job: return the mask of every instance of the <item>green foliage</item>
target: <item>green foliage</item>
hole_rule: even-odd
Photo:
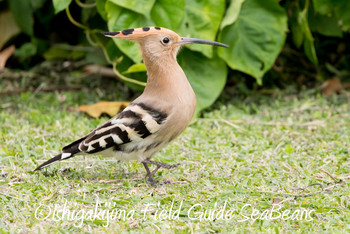
[[[29,43],[25,43],[19,48],[15,51],[15,54],[22,62],[29,58],[30,56],[34,56],[36,54],[37,50],[37,48],[35,44],[31,43],[27,42]]]
[[[200,53],[196,52],[192,52],[186,49],[181,52],[181,56],[179,58],[179,62],[181,66],[184,70],[196,94],[197,98],[197,105],[199,110],[203,109],[211,105],[219,95],[224,87],[226,82],[227,72],[227,68],[224,62],[217,57],[209,58],[204,57]]]
[[[260,0],[247,0],[242,4],[242,8],[238,17],[233,24],[224,27],[219,36],[219,40],[231,46],[229,49],[219,48],[219,54],[222,59],[224,59],[231,68],[236,69],[251,75],[261,84],[263,74],[270,69],[283,46],[285,41],[287,26],[287,18],[284,9],[274,0],[258,1]]]
[[[140,64],[135,64],[129,67],[127,71],[124,72],[124,74],[127,74],[141,72],[146,72],[146,68],[144,64],[142,63],[138,63]]]
[[[298,48],[303,44],[304,51],[309,60],[315,64],[318,64],[318,59],[314,43],[314,38],[312,34],[312,30],[320,34],[327,36],[333,36],[342,37],[342,31],[350,31],[350,17],[348,13],[350,9],[350,2],[347,0],[339,0],[335,1],[327,0],[314,0],[312,5],[310,4],[310,0],[306,0],[302,10],[300,6],[303,1],[288,1],[287,8],[292,12],[289,18],[289,22],[292,33],[292,38],[294,43]]]
[[[339,0],[335,1],[329,0],[315,0],[313,1],[314,7],[316,12],[322,15],[326,15],[330,16],[334,15],[338,21],[339,22],[339,26],[345,31],[349,31],[350,29],[350,16],[349,12],[350,6],[350,1],[346,0]]]
[[[292,14],[290,18],[292,35],[293,41],[295,45],[299,48],[303,45],[306,56],[315,64],[319,63],[318,62],[318,61],[314,45],[314,39],[311,32],[309,25],[308,17],[309,9],[309,0],[307,0],[305,4],[305,6],[303,10],[300,9],[299,2],[291,2],[290,7],[292,10]]]
[[[7,11],[0,12],[0,49],[4,46],[9,39],[16,35],[20,32],[20,30],[16,23],[13,15],[11,11],[7,10]]]
[[[211,40],[217,40],[230,45],[230,48],[215,48],[211,46],[199,45],[186,45],[186,49],[180,54],[178,58],[197,94],[200,109],[205,108],[212,104],[220,93],[224,86],[228,68],[240,71],[253,77],[261,84],[263,76],[270,70],[286,42],[287,35],[297,49],[302,51],[312,63],[318,64],[320,59],[320,48],[315,44],[318,34],[331,37],[343,37],[350,29],[350,1],[346,0],[290,0],[284,1],[268,0],[264,1],[256,0],[204,0],[200,1],[186,0],[85,0],[32,0],[28,1],[12,0],[7,0],[11,13],[0,12],[0,28],[2,35],[0,42],[1,47],[20,30],[31,38],[21,44],[16,54],[20,61],[28,61],[35,53],[46,58],[91,58],[91,53],[81,53],[77,54],[61,50],[54,46],[47,51],[43,49],[45,44],[37,35],[34,25],[48,23],[42,27],[50,27],[50,17],[43,18],[37,11],[51,3],[51,11],[46,14],[57,14],[65,9],[70,22],[84,30],[91,45],[101,47],[106,55],[106,63],[117,65],[118,73],[127,75],[127,84],[136,89],[143,89],[140,85],[132,84],[131,80],[146,81],[146,73],[140,69],[142,60],[138,45],[129,41],[114,39],[106,39],[99,33],[103,30],[118,31],[125,29],[149,26],[157,26],[169,28],[182,36],[199,38]],[[16,21],[17,26],[9,30],[2,26],[4,17],[8,18],[9,25]],[[81,38],[78,43],[86,43]],[[75,9],[71,14],[70,9]]]
[[[30,36],[34,35],[33,34],[33,23],[34,25],[30,1],[14,0],[9,1],[10,9],[19,27],[22,31],[23,32]]]
[[[309,13],[314,15],[308,19],[309,21],[309,26],[311,30],[311,31],[331,37],[342,37],[342,31],[338,24],[338,22],[337,18],[333,15],[330,16],[326,15],[315,14],[313,11]]]
[[[74,50],[70,49],[68,45],[57,45],[53,46],[43,54],[44,58],[49,60],[52,59],[60,59],[58,58],[64,59],[68,59],[66,58],[73,59],[78,59],[84,57],[85,53],[81,51],[77,50]]]
[[[55,15],[56,14],[60,12],[69,6],[72,1],[73,0],[52,0],[54,7],[55,11]]]
[[[180,25],[179,29],[175,29],[178,33],[184,36],[188,37],[201,38],[211,40],[215,40],[220,23],[224,13],[225,7],[225,2],[222,0],[210,1],[212,0],[198,1],[190,1],[186,1],[186,2],[184,19]],[[187,46],[192,50],[202,52],[206,56],[210,58],[213,56],[213,51],[214,47],[210,46],[196,45]]]
[[[238,0],[236,1],[232,1],[227,9],[225,16],[222,21],[220,27],[221,30],[225,27],[230,25],[234,23],[239,15],[242,3],[246,0]]]
[[[185,0],[159,0],[157,1],[156,1],[153,7],[151,14],[152,19],[156,25],[167,28],[178,28],[178,27],[181,22],[184,15],[185,4]]]
[[[119,6],[130,10],[145,16],[146,18],[150,18],[150,12],[155,2],[155,0],[109,0],[110,2]],[[109,9],[105,9],[108,11],[109,11]]]
[[[105,5],[107,0],[96,0],[96,4],[97,10],[98,12],[105,21],[107,20],[107,14],[105,10]]]
[[[143,15],[130,10],[119,6],[111,2],[107,1],[106,8],[107,15],[108,21],[108,27],[110,31],[119,31],[123,29],[134,28],[140,27],[140,25],[151,25],[154,23],[149,19],[148,19]],[[123,40],[113,39],[116,44],[120,50],[136,63],[140,63],[142,58],[139,49],[138,45],[129,41]]]

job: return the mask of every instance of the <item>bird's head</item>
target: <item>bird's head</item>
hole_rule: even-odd
[[[228,47],[228,45],[218,42],[200,39],[192,38],[181,37],[176,33],[168,29],[159,27],[145,27],[141,28],[129,29],[115,32],[108,32],[102,33],[106,36],[114,38],[131,40],[139,43],[140,44],[143,55],[151,60],[159,58],[163,58],[168,56],[175,57],[180,47],[185,44],[205,44],[217,46]]]

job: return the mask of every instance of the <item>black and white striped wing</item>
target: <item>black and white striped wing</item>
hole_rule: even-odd
[[[130,104],[123,112],[122,112],[107,122],[90,133],[84,140],[79,143],[79,151],[91,154],[94,154],[105,150],[109,148],[113,147],[115,151],[121,150],[121,145],[129,143],[134,143],[136,144],[151,135],[158,131],[167,119],[167,114],[154,109],[142,103]]]
[[[52,164],[53,163],[70,158],[80,153],[85,153],[94,154],[113,147],[113,151],[123,151],[123,145],[132,144],[131,148],[139,148],[141,144],[145,148],[151,147],[153,143],[142,144],[141,142],[153,134],[156,134],[164,124],[167,118],[167,114],[158,110],[152,108],[143,103],[132,103],[122,112],[104,124],[100,126],[84,137],[66,146],[62,149],[62,153],[59,154],[37,167],[35,171],[39,170]]]

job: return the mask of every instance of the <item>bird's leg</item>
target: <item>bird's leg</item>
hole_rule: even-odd
[[[153,174],[155,174],[153,172],[151,173],[148,166],[146,162],[142,162],[145,168],[147,173],[148,179],[152,184],[153,184],[158,182],[153,178]]]
[[[148,180],[152,183],[158,182],[153,178],[153,175],[157,172],[159,168],[164,167],[162,168],[170,169],[178,166],[181,164],[167,164],[160,162],[153,161],[147,160],[142,161],[142,162],[146,170],[147,174],[147,175],[149,178]],[[158,166],[151,172],[147,164],[150,164]]]
[[[157,165],[155,166],[159,167],[158,170],[161,167],[168,169],[170,169],[176,167],[180,165],[179,163],[177,164],[167,164],[160,162],[153,161],[147,160],[143,160],[142,163]]]
[[[141,163],[146,164],[152,164],[157,166],[157,168],[153,171],[151,173],[152,175],[155,174],[158,169],[162,167],[168,169],[170,169],[178,166],[181,164],[167,164],[160,162],[153,161],[147,160],[145,160]]]

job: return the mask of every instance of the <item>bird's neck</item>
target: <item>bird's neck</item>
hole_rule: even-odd
[[[169,56],[168,57],[159,59],[159,58],[151,60],[145,56],[144,61],[147,71],[148,78],[146,87],[144,91],[144,95],[148,95],[157,96],[167,101],[169,100],[175,101],[174,98],[181,102],[195,102],[195,96],[193,91],[182,69],[177,62],[175,57]]]
[[[172,139],[181,133],[187,126],[190,122],[196,109],[196,96],[183,71],[177,62],[175,56],[160,59],[152,60],[143,55],[144,62],[147,70],[148,80],[144,92],[135,102],[139,102],[152,103],[152,107],[157,110],[165,113],[168,115],[166,132],[172,133],[171,138]]]

